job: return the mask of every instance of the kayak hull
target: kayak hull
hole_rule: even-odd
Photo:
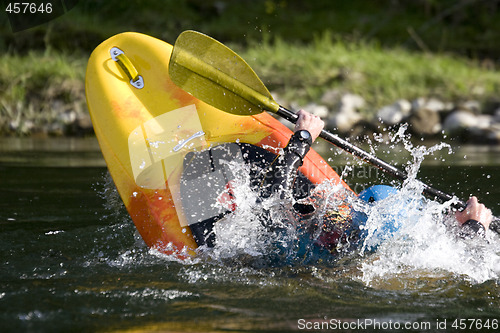
[[[147,245],[159,251],[183,259],[194,255],[197,245],[186,221],[179,196],[179,186],[185,155],[191,151],[201,151],[224,143],[235,142],[249,143],[276,153],[286,145],[292,133],[289,129],[267,113],[250,116],[239,116],[226,113],[198,100],[173,84],[168,75],[168,65],[173,45],[143,34],[128,32],[111,37],[96,48],[89,59],[86,75],[86,98],[95,133],[108,168],[118,191],[138,231]],[[317,184],[329,179],[347,186],[327,163],[312,149],[306,157],[300,170],[312,183]],[[123,54],[117,59],[117,50]]]

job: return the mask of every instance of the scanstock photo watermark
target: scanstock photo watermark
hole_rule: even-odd
[[[314,174],[317,172],[323,172],[328,175],[332,168],[341,178],[355,193],[359,193],[371,186],[377,181],[377,185],[382,177],[383,171],[375,167],[368,165],[341,166],[337,165],[328,165],[325,161],[324,164],[309,164],[305,163],[299,170],[302,174]],[[274,179],[282,177],[282,169],[277,168],[265,174],[265,178]],[[307,188],[301,189],[296,187],[296,191],[307,191]],[[299,192],[296,192],[296,194],[303,194]]]
[[[381,179],[383,172],[379,169],[369,165],[342,167],[333,165],[335,166],[331,166],[336,173],[342,177],[347,184],[355,193],[359,193],[372,185],[374,180],[378,181]]]
[[[297,324],[298,330],[305,331],[343,331],[348,330],[361,331],[386,330],[403,331],[407,330],[418,331],[446,331],[450,330],[457,331],[497,331],[500,327],[499,319],[475,319],[471,318],[449,319],[438,319],[431,321],[400,321],[386,320],[363,318],[365,319],[325,319],[321,320],[305,319],[298,319]]]

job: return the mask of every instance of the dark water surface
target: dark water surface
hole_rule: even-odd
[[[473,273],[425,264],[411,269],[401,269],[401,262],[395,262],[397,274],[386,274],[367,280],[367,267],[379,265],[376,254],[370,257],[348,259],[335,266],[318,264],[302,267],[253,268],[240,264],[223,264],[219,262],[194,262],[182,263],[148,250],[137,236],[133,225],[111,185],[94,140],[57,140],[41,141],[4,139],[0,143],[0,318],[1,332],[138,331],[212,332],[320,330],[329,331],[371,331],[375,328],[421,331],[453,331],[474,331],[481,327],[483,331],[497,332],[500,324],[500,277],[497,273],[478,281]],[[491,148],[474,148],[466,151],[473,159],[452,156],[442,163],[430,161],[419,170],[421,178],[441,189],[466,197],[471,193],[477,194],[496,214],[500,214],[499,196],[499,151]],[[346,179],[354,187],[358,182],[375,183],[381,178],[387,183],[391,179],[358,164]],[[495,261],[490,271],[500,272],[499,261]]]

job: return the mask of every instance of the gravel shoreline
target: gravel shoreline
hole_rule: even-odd
[[[478,144],[500,144],[500,105],[491,107],[487,110],[483,109],[480,101],[471,100],[456,104],[435,98],[422,97],[411,101],[402,99],[376,110],[370,109],[363,97],[355,94],[343,93],[336,90],[330,90],[325,92],[318,102],[302,105],[282,100],[277,94],[272,93],[278,102],[293,109],[304,109],[321,117],[326,122],[326,129],[343,136],[361,140],[364,136],[396,129],[407,123],[409,133],[414,137],[422,139],[454,140],[465,143]],[[83,83],[77,80],[67,80],[58,86],[46,90],[42,97],[36,96],[24,102],[10,103],[3,103],[4,111],[0,116],[0,136],[86,136],[93,135],[93,129],[86,103]]]
[[[329,90],[323,95],[319,102],[301,106],[279,100],[279,96],[275,95],[280,104],[287,105],[296,109],[302,108],[320,117],[325,121],[327,129],[335,133],[355,139],[361,139],[365,136],[390,130],[396,130],[403,125],[408,127],[408,132],[414,137],[424,140],[451,140],[473,144],[500,144],[500,105],[494,106],[486,110],[482,106],[481,102],[477,100],[470,100],[457,104],[434,98],[421,97],[411,101],[404,99],[400,99],[389,105],[384,106],[377,110],[365,111],[370,110],[362,96],[354,94],[342,94],[335,90]]]

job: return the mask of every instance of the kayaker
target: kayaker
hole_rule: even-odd
[[[214,229],[215,223],[237,209],[232,190],[232,178],[230,168],[220,160],[232,161],[249,166],[250,185],[262,202],[274,195],[280,199],[268,201],[283,206],[288,215],[284,219],[274,210],[265,209],[263,204],[256,207],[263,225],[267,226],[269,231],[286,232],[286,225],[294,225],[302,237],[298,247],[306,247],[316,252],[333,254],[349,252],[359,246],[360,242],[366,234],[360,227],[366,220],[366,216],[353,211],[345,199],[350,196],[354,197],[353,193],[339,193],[332,203],[330,197],[325,200],[314,190],[314,186],[298,169],[302,164],[306,155],[324,127],[324,122],[318,117],[302,110],[297,113],[298,117],[293,134],[280,155],[276,155],[260,147],[245,143],[230,143],[214,147],[210,151],[194,152],[186,155],[183,175],[181,182],[181,193],[185,207],[189,207],[189,224],[195,240],[199,246],[214,247],[216,240]],[[491,212],[473,196],[467,203],[467,209],[455,214],[463,237],[473,237],[477,234],[484,234],[493,218]],[[368,203],[370,199],[379,200],[398,191],[392,187],[384,186],[389,189],[381,196],[376,193],[368,196]],[[395,231],[390,220],[379,231],[384,238],[385,233]],[[319,212],[311,203],[315,201],[324,203]],[[225,209],[219,210],[216,205],[205,204],[216,200]],[[209,171],[205,165],[211,165],[216,171]],[[203,178],[207,171],[211,176]],[[227,177],[220,177],[224,173]]]
[[[282,199],[291,192],[292,185],[297,174],[297,170],[302,164],[303,160],[313,143],[319,135],[324,127],[324,123],[320,118],[302,110],[297,113],[298,117],[293,134],[289,142],[282,155],[278,157],[275,161],[269,168],[266,174],[261,191],[262,197],[267,197],[274,193],[278,192]],[[492,213],[490,209],[486,208],[484,204],[479,203],[477,198],[474,196],[467,201],[467,208],[462,211],[456,212],[455,217],[461,227],[461,235],[468,237],[478,234],[483,234],[488,229],[492,219]]]

